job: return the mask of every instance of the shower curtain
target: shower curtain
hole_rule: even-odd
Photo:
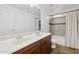
[[[73,48],[79,49],[79,45],[78,47],[79,44],[79,42],[78,38],[79,40],[78,35],[78,31],[79,33],[78,27],[79,29],[78,25],[79,19],[78,21],[79,17],[79,11],[77,10],[69,12],[66,13],[62,13],[63,16],[64,14],[66,24],[65,27],[66,27],[65,30],[65,46]],[[50,30],[48,30],[52,33],[51,27],[50,25]],[[53,16],[50,17],[50,22],[52,22],[51,19]]]
[[[78,49],[78,45],[77,32],[78,31],[77,28],[78,28],[77,23],[77,17],[78,19],[77,15],[78,17],[77,11],[71,11],[73,12],[69,12],[65,14],[66,16],[66,42],[65,42],[67,47],[75,48]]]

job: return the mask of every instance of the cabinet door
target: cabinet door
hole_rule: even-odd
[[[50,53],[51,51],[51,36],[48,36],[46,40],[47,40],[47,53]]]
[[[42,52],[43,54],[47,54],[51,52],[51,36],[49,36],[42,39]]]
[[[34,46],[31,51],[31,54],[41,54],[41,46],[37,45],[38,46]]]
[[[41,40],[42,42],[41,41],[42,47],[42,54],[47,54],[47,44],[46,37]]]

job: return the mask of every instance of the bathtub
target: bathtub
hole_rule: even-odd
[[[56,35],[52,35],[52,44],[54,41],[54,45],[57,44],[65,46],[65,37],[64,36]],[[53,49],[53,46],[52,47]]]
[[[32,43],[37,41],[51,34],[52,33],[48,33],[38,32],[25,32],[27,33],[22,33],[10,35],[4,36],[0,36],[0,54],[10,54],[16,52],[16,51],[21,49],[24,48],[24,47],[29,45],[32,44]]]

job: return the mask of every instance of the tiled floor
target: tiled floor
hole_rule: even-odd
[[[69,48],[64,46],[56,45],[57,47],[53,49],[52,47],[52,51],[51,54],[78,54],[78,50],[77,49]]]

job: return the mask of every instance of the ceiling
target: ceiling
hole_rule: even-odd
[[[27,12],[36,16],[40,16],[40,9],[35,6],[31,7],[30,4],[8,4],[9,6],[14,7]]]
[[[66,11],[71,10],[77,9],[78,6],[79,8],[79,4],[42,4],[40,5],[41,7],[42,8],[48,12],[55,14],[57,13]]]
[[[51,14],[51,13],[54,14],[58,13],[59,12],[65,11],[71,9],[73,9],[77,7],[77,4],[36,4],[36,6],[31,7],[30,5],[32,4],[10,4],[8,5],[19,9],[27,12],[37,16],[40,16],[41,10],[41,8],[45,10],[47,12]]]
[[[60,9],[58,8],[63,9],[61,8],[67,9],[75,7],[78,5],[79,5],[79,4],[41,4],[38,6],[40,6],[46,10],[49,10]]]
[[[42,8],[49,11],[48,9],[51,9],[52,5],[53,4],[36,4],[36,5],[32,7],[30,5],[32,4],[7,4],[12,7],[17,8],[24,11],[34,15],[37,16],[41,17],[40,16],[41,10],[40,9]]]

